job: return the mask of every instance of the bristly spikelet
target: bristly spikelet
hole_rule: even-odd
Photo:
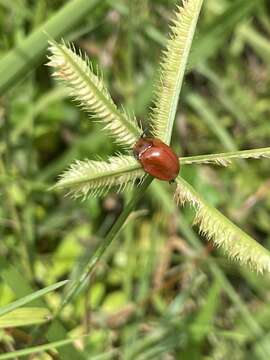
[[[136,160],[131,156],[119,155],[110,158],[106,161],[100,161],[91,160],[77,161],[71,165],[69,169],[62,174],[60,179],[54,188],[66,189],[68,193],[76,198],[81,197],[84,199],[91,195],[94,196],[98,196],[107,193],[112,187],[116,187],[118,191],[122,191],[130,184],[132,186],[137,179],[142,180],[145,174],[144,172]]]
[[[217,246],[222,248],[227,254],[230,257],[242,264],[246,264],[257,271],[257,272],[270,271],[270,255],[268,251],[256,241],[235,225],[215,208],[207,204],[193,188],[193,187],[183,180],[182,178],[178,177],[176,181],[177,183],[177,188],[175,194],[175,199],[177,203],[183,205],[186,203],[190,203],[195,208],[196,212],[194,223],[198,225],[201,233],[209,240],[212,240]]]
[[[181,158],[180,160],[182,165],[195,164],[213,164],[223,166],[227,166],[232,164],[232,160],[239,159],[253,159],[270,158],[270,148],[257,148],[259,149],[246,150],[231,152],[217,154],[203,155],[194,156]]]
[[[103,82],[101,75],[95,75],[91,65],[87,59],[83,58],[81,54],[77,55],[74,49],[71,45],[59,44],[50,41],[50,49],[51,55],[48,65],[55,69],[53,75],[71,90],[71,95],[81,106],[85,110],[89,112],[95,117],[102,121],[109,135],[113,137],[117,143],[128,149],[132,147],[142,132],[136,121],[135,117],[130,117],[126,112],[122,112],[118,110]]]
[[[171,34],[167,44],[166,50],[164,51],[163,60],[161,64],[160,77],[158,83],[155,87],[154,107],[151,116],[151,131],[153,135],[168,144],[170,143],[172,129],[183,79],[189,53],[196,26],[203,0],[183,0],[183,6],[177,8],[176,18],[171,29]]]

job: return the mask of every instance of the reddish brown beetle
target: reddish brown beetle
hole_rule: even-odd
[[[173,182],[172,181],[176,178],[179,173],[180,168],[179,164],[179,160],[174,152],[170,147],[160,140],[156,138],[146,137],[141,137],[136,143],[133,148],[133,152],[135,157],[141,164],[145,172],[161,180]]]

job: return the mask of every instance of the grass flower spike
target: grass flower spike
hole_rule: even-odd
[[[166,49],[164,52],[160,68],[160,78],[155,88],[154,108],[151,116],[151,126],[153,135],[168,144],[170,144],[171,135],[179,98],[180,91],[182,86],[184,75],[191,46],[203,0],[184,0],[182,6],[178,6],[175,19],[171,28],[171,32]]]
[[[113,137],[116,142],[125,147],[130,148],[141,134],[141,130],[138,125],[135,118],[129,116],[127,112],[119,112],[103,82],[102,75],[95,75],[92,66],[88,60],[81,55],[77,55],[72,45],[58,44],[54,42],[50,42],[50,49],[51,55],[48,65],[55,69],[53,75],[71,90],[71,95],[81,106],[85,110],[91,113],[93,117],[99,119],[104,125],[105,130]]]
[[[81,197],[85,198],[89,196],[98,196],[103,195],[109,191],[112,187],[116,187],[120,191],[124,190],[127,185],[133,184],[138,179],[142,180],[145,175],[143,171],[138,165],[137,161],[133,157],[125,155],[110,157],[108,161],[94,160],[76,161],[67,171],[62,174],[61,178],[55,187],[62,189],[68,189],[70,195],[77,197]]]
[[[103,82],[102,76],[94,74],[92,66],[87,59],[77,54],[72,46],[50,42],[51,55],[49,65],[54,68],[54,76],[71,89],[71,96],[78,101],[82,108],[90,112],[92,117],[99,119],[115,141],[126,149],[132,151],[142,132],[135,118],[128,116],[126,112],[118,110]],[[176,17],[171,28],[171,35],[161,63],[160,78],[155,88],[154,105],[150,115],[150,144],[161,140],[165,144],[170,145],[171,135],[187,61],[203,0],[185,0],[182,5],[177,8]],[[185,180],[179,176],[176,178],[177,186],[175,197],[177,203],[183,205],[187,203],[192,205],[196,210],[195,222],[199,227],[200,233],[215,243],[218,247],[222,247],[229,256],[242,264],[248,264],[253,269],[259,272],[270,269],[270,259],[269,252],[235,225],[217,210],[208,204],[201,197]],[[102,195],[115,186],[120,192],[130,184],[134,184],[137,179],[141,182],[145,175],[140,163],[133,156],[118,154],[107,161],[99,160],[91,160],[77,161],[63,174],[55,187],[66,190],[75,197],[80,196],[84,198],[90,195]],[[257,149],[217,154],[194,156],[180,159],[182,165],[206,163],[228,166],[233,159],[270,157],[270,148]],[[73,286],[70,294],[74,294],[92,271],[96,263],[124,223],[136,203],[151,182],[149,178],[144,184],[143,190],[138,189],[137,195],[126,208],[114,225],[101,246],[93,256],[82,275],[79,283]],[[142,152],[146,151],[147,141],[140,141],[143,145]]]
[[[213,240],[214,244],[223,249],[228,256],[242,264],[248,265],[257,272],[270,271],[270,260],[268,251],[262,246],[256,242],[215,208],[211,206],[196,192],[194,188],[183,179],[179,177],[176,179],[177,187],[175,194],[175,199],[178,205],[182,205],[189,204],[195,208],[196,213],[194,221],[194,224],[198,226],[201,233],[203,235],[209,240]]]

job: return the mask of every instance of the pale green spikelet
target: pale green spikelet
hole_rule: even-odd
[[[118,110],[104,84],[100,74],[95,75],[92,67],[88,60],[81,55],[77,55],[72,45],[58,44],[54,42],[50,42],[50,49],[51,55],[48,65],[55,69],[53,75],[71,90],[71,96],[80,104],[82,108],[94,115],[98,119],[103,122],[105,130],[107,130],[108,134],[114,138],[117,143],[128,149],[132,147],[142,132],[136,121],[135,116],[130,117],[127,113]]]
[[[68,193],[76,198],[81,197],[84,199],[91,195],[96,196],[107,193],[112,187],[116,187],[119,192],[124,190],[127,185],[133,185],[137,179],[142,180],[145,174],[145,173],[133,156],[121,155],[109,157],[108,161],[96,160],[91,160],[77,161],[71,165],[69,169],[62,174],[60,179],[53,188],[66,189]]]
[[[185,203],[189,203],[195,208],[196,212],[194,223],[198,225],[201,233],[208,239],[213,241],[215,245],[222,248],[227,254],[230,257],[242,264],[246,264],[257,271],[257,272],[270,271],[270,253],[261,245],[233,223],[216,209],[203,200],[199,194],[193,189],[194,188],[179,176],[176,180],[177,184],[175,195],[175,199],[178,204],[184,205]]]
[[[221,153],[217,154],[201,155],[181,158],[179,159],[182,165],[197,164],[212,164],[224,166],[229,166],[232,162],[232,160],[241,159],[251,159],[270,158],[270,148],[257,148],[259,149],[246,150],[231,152]]]
[[[172,129],[177,107],[180,92],[186,67],[188,57],[198,18],[201,8],[203,0],[183,0],[183,6],[177,8],[176,18],[171,29],[171,35],[168,41],[167,48],[163,56],[163,60],[161,64],[160,78],[155,88],[155,93],[154,108],[151,115],[151,130],[153,135],[168,144],[170,143]]]

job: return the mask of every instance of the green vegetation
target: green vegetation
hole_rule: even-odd
[[[175,113],[189,49],[196,23],[195,15],[185,48],[172,42],[167,51],[175,49],[183,55],[179,58],[165,56],[161,83],[158,74],[158,60],[165,42],[176,1],[131,0],[50,2],[39,0],[33,3],[18,0],[8,3],[0,0],[0,23],[3,41],[0,50],[1,127],[0,156],[0,230],[0,360],[33,354],[36,359],[206,359],[270,359],[268,292],[268,274],[259,275],[231,260],[205,240],[211,238],[231,256],[259,270],[269,269],[268,255],[270,227],[269,218],[269,94],[270,11],[268,1],[258,0],[224,1],[205,0],[191,51],[176,118]],[[84,166],[102,166],[94,175],[94,187],[78,185],[71,189],[76,194],[101,193],[103,184],[107,188],[118,183],[104,182],[104,176],[109,176],[114,159],[107,163],[98,160],[120,153],[122,144],[128,148],[139,131],[133,122],[132,112],[147,128],[155,83],[159,83],[154,100],[155,108],[151,117],[151,129],[166,142],[170,142],[174,118],[172,145],[182,159],[181,177],[177,181],[176,198],[182,204],[189,202],[195,206],[202,237],[191,226],[195,213],[187,206],[180,210],[171,200],[176,187],[148,178],[141,186],[120,194],[112,191],[100,198],[87,195],[85,201],[70,199],[53,187],[58,176],[75,160],[95,159],[96,163],[79,162],[79,170]],[[51,71],[45,66],[47,42],[43,27],[51,36],[73,41],[103,72],[103,80],[112,97],[97,78],[90,75],[98,96],[96,117],[103,121],[110,135],[119,139],[115,144],[97,123],[69,100],[67,91],[51,80]],[[128,166],[127,183],[141,176],[141,171],[128,154],[118,158],[122,167]],[[77,5],[80,9],[67,26],[65,21]],[[247,236],[214,208],[218,209],[252,237]],[[175,35],[185,42],[185,28]],[[119,108],[122,103],[128,111],[120,112],[114,106],[113,100]],[[86,109],[88,104],[77,95],[73,88],[74,94]],[[109,110],[114,112],[110,120],[103,115]],[[28,58],[17,56],[18,51],[27,52]],[[66,185],[67,172],[58,184]],[[199,4],[201,0],[191,0],[189,4]],[[78,169],[73,167],[73,175],[72,182]]]

